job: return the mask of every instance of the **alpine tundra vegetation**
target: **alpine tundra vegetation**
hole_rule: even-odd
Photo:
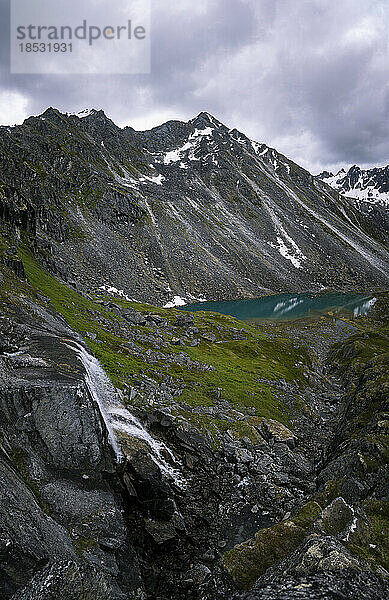
[[[145,132],[116,126],[100,109],[65,115],[52,108],[16,127],[0,127],[0,598],[6,600],[169,600],[331,600],[337,598],[383,600],[389,597],[388,427],[389,423],[389,226],[385,168],[316,177],[267,145],[254,141],[205,112],[187,122],[171,121]],[[292,318],[244,320],[191,303],[274,297],[277,311]],[[305,294],[314,300],[329,298],[334,291],[362,299],[353,309],[337,305],[294,319],[293,310]],[[288,300],[278,298],[279,292],[293,294]]]

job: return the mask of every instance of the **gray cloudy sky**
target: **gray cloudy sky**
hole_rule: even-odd
[[[173,118],[187,120],[205,109],[227,125],[236,127],[254,139],[265,142],[314,172],[326,168],[334,169],[356,163],[364,165],[389,163],[389,0],[175,0],[152,0],[151,20],[152,64],[150,75],[65,75],[11,75],[9,71],[9,0],[0,0],[0,42],[1,46],[0,85],[0,124],[20,122],[30,114],[38,114],[50,105],[71,113],[87,107],[102,108],[119,125],[129,125],[143,130]],[[98,0],[89,3],[98,6]],[[114,0],[118,3],[130,0]]]

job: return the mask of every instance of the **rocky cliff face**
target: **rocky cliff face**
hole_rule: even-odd
[[[116,469],[104,421],[97,405],[93,402],[82,366],[67,343],[76,336],[64,323],[41,310],[37,316],[34,305],[21,309],[8,303],[8,311],[18,313],[13,317],[3,315],[0,320],[1,336],[1,376],[0,397],[1,429],[1,482],[2,492],[0,505],[1,537],[1,571],[0,598],[8,598],[40,571],[27,591],[19,596],[24,598],[107,597],[125,597],[114,593],[118,588],[114,580],[118,573],[118,563],[131,554],[123,513],[123,502],[116,490],[118,484],[113,481]],[[120,576],[123,589],[127,591],[141,584],[136,579],[136,568],[130,560]],[[89,557],[87,563],[79,561],[84,554]]]
[[[79,289],[96,290],[104,286],[122,290],[129,298],[164,304],[176,296],[191,299],[222,299],[257,296],[266,291],[290,291],[319,290],[326,286],[341,289],[383,287],[389,280],[387,241],[380,223],[293,162],[267,146],[253,141],[235,129],[231,130],[205,112],[188,122],[172,121],[146,132],[137,132],[129,128],[120,129],[100,111],[92,111],[82,118],[48,109],[42,116],[28,118],[22,126],[0,129],[1,181],[0,213],[3,220],[29,232],[35,254],[48,270]]]

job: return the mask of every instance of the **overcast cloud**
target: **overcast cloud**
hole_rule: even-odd
[[[103,108],[116,123],[145,129],[173,118],[187,120],[204,109],[231,127],[236,127],[254,139],[266,142],[313,172],[326,168],[334,169],[356,163],[365,165],[389,163],[389,2],[385,0],[177,0],[177,7],[165,0],[152,0],[151,20],[152,66],[150,75],[95,75],[85,76],[65,75],[11,75],[9,71],[9,0],[0,0],[1,9],[0,123],[9,124],[20,122],[30,114],[39,114],[50,105],[71,113],[86,107]],[[130,0],[114,0],[126,4]]]

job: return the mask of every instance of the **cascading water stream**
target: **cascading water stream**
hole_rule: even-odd
[[[150,456],[164,474],[171,478],[182,488],[184,479],[180,472],[169,464],[163,456],[167,454],[171,457],[172,461],[177,462],[172,452],[165,444],[154,439],[135,416],[131,414],[121,401],[120,397],[97,359],[92,355],[80,344],[74,340],[66,340],[65,345],[76,352],[85,369],[87,386],[92,397],[98,406],[108,432],[110,443],[114,451],[117,462],[122,462],[123,454],[117,439],[115,432],[121,432],[144,441],[150,448]]]

